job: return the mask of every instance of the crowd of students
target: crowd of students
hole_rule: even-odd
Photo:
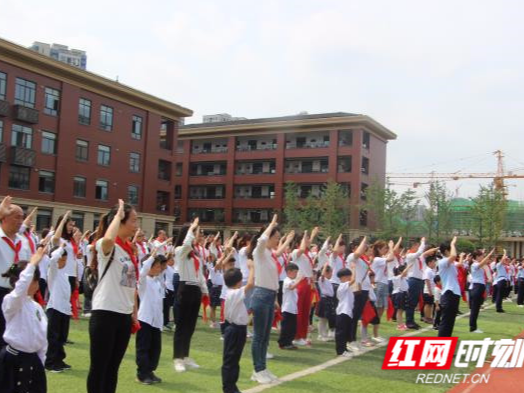
[[[67,212],[54,227],[37,235],[32,224],[36,209],[25,217],[22,209],[6,197],[0,205],[0,392],[46,392],[46,372],[60,373],[72,368],[65,362],[71,318],[82,312],[89,319],[90,365],[87,381],[87,393],[111,393],[116,391],[119,368],[132,334],[136,333],[136,377],[138,382],[147,385],[163,382],[156,374],[161,352],[163,330],[174,330],[173,347],[174,371],[181,372],[201,367],[190,356],[191,342],[201,312],[213,328],[219,328],[223,344],[222,389],[224,393],[238,393],[239,363],[247,338],[251,337],[252,380],[264,385],[279,380],[267,367],[268,349],[272,329],[279,329],[278,345],[283,351],[311,346],[314,315],[318,321],[318,342],[334,341],[334,351],[338,356],[351,357],[363,349],[386,341],[380,335],[380,323],[385,319],[396,321],[398,331],[421,329],[419,322],[435,328],[440,337],[451,337],[461,298],[470,302],[470,332],[482,333],[478,326],[479,311],[489,295],[499,312],[504,312],[503,304],[515,290],[518,307],[524,307],[524,271],[522,262],[506,255],[479,249],[470,254],[458,253],[455,238],[438,246],[428,245],[425,239],[414,240],[405,248],[402,239],[370,242],[364,237],[346,243],[342,234],[334,241],[329,237],[319,246],[315,243],[322,231],[318,227],[300,234],[294,232],[282,233],[275,214],[271,223],[252,236],[235,233],[225,240],[220,233],[204,235],[197,218],[181,228],[175,241],[162,232],[147,241],[138,224],[137,211],[122,201],[104,215],[95,233],[81,233]],[[83,295],[83,310],[80,306],[80,291]]]

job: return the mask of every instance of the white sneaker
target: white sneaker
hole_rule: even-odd
[[[516,307],[523,308],[524,306],[524,305],[519,305]]]
[[[253,336],[252,331],[251,333],[248,329],[247,333],[246,338],[252,338]]]
[[[372,341],[376,343],[382,343],[386,340],[384,338],[380,337],[372,337],[371,340]]]
[[[83,313],[82,316],[86,318],[90,318],[91,317],[91,313]]]
[[[510,298],[506,299],[502,302],[512,302],[512,299],[508,299]]]
[[[274,355],[268,352],[266,354],[266,359],[273,359],[274,357]]]
[[[475,333],[480,334],[484,333],[482,330],[478,329],[476,330],[475,330],[471,333]]]
[[[300,340],[293,340],[293,344],[297,346],[305,346],[307,345],[307,341],[303,339],[298,339]]]
[[[184,364],[186,367],[187,368],[197,369],[201,367],[191,358],[188,357],[183,359]]]
[[[329,338],[334,338],[335,336],[335,330],[329,330],[328,335]]]
[[[186,370],[186,368],[183,360],[181,359],[175,359],[174,362],[174,368],[176,372],[185,372]]]
[[[353,354],[351,352],[347,351],[346,350],[343,354],[339,355],[339,357],[350,358],[354,357],[353,356]]]
[[[265,372],[268,377],[273,381],[278,381],[278,377],[276,376],[271,372],[267,369],[262,371]]]
[[[329,341],[329,337],[324,337],[319,335],[317,338],[318,341],[325,342]]]
[[[356,342],[353,342],[347,345],[347,350],[352,351],[350,352],[356,353],[360,351],[360,348]]]
[[[264,372],[267,370],[263,370],[259,372],[257,372],[253,371],[251,378],[252,381],[257,382],[261,384],[269,384],[273,382],[272,380],[267,373]]]

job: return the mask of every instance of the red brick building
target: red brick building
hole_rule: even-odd
[[[184,222],[197,214],[205,224],[224,226],[228,229],[256,228],[270,219],[272,212],[283,208],[285,183],[291,181],[298,184],[301,197],[306,198],[310,193],[320,195],[324,184],[331,178],[347,188],[353,208],[350,220],[352,230],[358,230],[367,226],[366,215],[359,214],[357,206],[361,200],[363,191],[374,178],[383,183],[385,179],[387,141],[397,138],[395,134],[368,116],[339,112],[322,114],[293,116],[186,125],[180,128],[176,162],[175,210],[180,222]]]
[[[37,223],[39,228],[54,224],[58,216],[71,209],[78,226],[89,229],[96,225],[101,215],[120,198],[124,198],[136,205],[140,213],[143,228],[150,233],[157,227],[172,228],[172,202],[174,187],[174,172],[170,168],[175,159],[176,137],[180,118],[191,115],[192,111],[176,104],[165,101],[116,82],[54,60],[4,40],[0,41],[0,194],[12,196],[25,207],[39,206]]]

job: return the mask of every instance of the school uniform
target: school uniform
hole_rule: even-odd
[[[145,256],[149,254],[149,247],[147,243],[148,242],[143,241],[141,242],[136,242],[137,249],[138,255],[138,259],[141,264]]]
[[[164,271],[161,276],[165,290],[163,301],[163,322],[164,326],[168,325],[170,321],[170,309],[173,307],[175,294],[174,293],[173,279],[174,273],[174,267],[167,265]]]
[[[138,312],[138,318],[141,327],[136,334],[136,353],[137,377],[141,380],[151,376],[158,366],[161,350],[161,333],[164,320],[163,311],[164,285],[161,276],[155,277],[148,276],[155,258],[151,257],[144,262],[140,272],[138,287],[138,292],[140,299],[140,306]]]
[[[352,289],[354,296],[353,308],[351,320],[351,342],[356,341],[356,337],[358,326],[358,321],[361,317],[366,303],[369,297],[369,291],[371,288],[371,282],[369,276],[370,264],[361,257],[361,258],[356,259],[354,253],[351,253],[346,260],[346,265],[350,267],[355,278],[355,283]],[[358,285],[360,285],[360,290],[358,290]]]
[[[58,370],[63,369],[66,354],[64,348],[66,341],[70,318],[72,314],[72,309],[70,299],[70,286],[67,274],[64,270],[66,268],[59,269],[58,262],[65,252],[64,248],[60,247],[52,253],[49,263],[48,278],[50,296],[47,305],[48,329],[47,335],[48,343],[48,347],[45,365],[46,369],[53,370]]]
[[[434,280],[434,278],[436,274],[434,270],[429,267],[426,267],[423,278],[425,283],[424,287],[423,296],[423,301],[425,305],[429,305],[432,306],[434,305],[434,301],[433,290],[435,285]],[[428,287],[428,283],[429,281],[429,285]]]
[[[509,285],[509,273],[506,265],[500,262],[496,266],[496,271],[497,275],[495,284],[496,290],[496,312],[503,312],[502,303],[507,294],[507,288]]]
[[[409,328],[414,328],[418,326],[415,322],[414,315],[415,309],[419,303],[420,297],[422,295],[424,287],[424,271],[427,266],[422,255],[425,249],[425,242],[422,241],[418,249],[415,253],[408,253],[406,256],[406,262],[408,265],[412,265],[408,273],[408,282],[409,286],[408,295],[408,304],[406,308],[406,326]]]
[[[282,306],[283,298],[283,283],[287,276],[285,269],[289,262],[290,256],[290,255],[284,252],[281,256],[277,258],[278,262],[279,263],[281,268],[281,272],[279,275],[279,288],[277,296],[277,301],[280,307]]]
[[[292,261],[299,267],[299,273],[303,278],[297,287],[298,301],[297,305],[298,307],[297,320],[296,339],[307,339],[308,333],[312,297],[311,292],[311,285],[313,274],[313,255],[307,250],[299,256],[299,249],[292,251],[291,257]]]
[[[169,251],[167,243],[167,240],[163,241],[161,241],[157,239],[155,239],[152,244],[153,248],[155,248],[157,251],[157,255],[159,255],[166,256]]]
[[[479,261],[474,261],[471,266],[470,273],[471,281],[469,289],[470,291],[470,332],[477,330],[477,320],[481,307],[483,303],[486,286],[486,274],[484,270],[480,265]]]
[[[374,257],[371,267],[375,274],[376,296],[376,307],[386,309],[388,308],[389,287],[388,284],[388,265],[393,264],[393,261],[389,262],[385,258],[381,257]]]
[[[222,271],[216,270],[212,263],[207,264],[209,273],[210,289],[209,293],[210,299],[210,303],[211,307],[221,307],[221,301],[220,297],[222,290],[224,284]]]
[[[405,310],[408,306],[408,294],[409,286],[408,282],[407,277],[399,275],[393,277],[392,281],[393,285],[392,300],[394,304],[396,310]]]
[[[48,282],[48,270],[50,258],[47,254],[43,256],[43,257],[39,264],[40,275],[39,284],[39,288],[42,299],[46,300],[47,296]]]
[[[223,362],[221,370],[222,378],[222,387],[223,393],[238,393],[239,390],[236,384],[238,380],[240,367],[239,364],[246,341],[248,318],[248,313],[245,304],[245,287],[238,289],[229,289],[225,301],[225,318],[227,326],[224,333]]]
[[[335,291],[332,283],[328,280],[321,276],[317,283],[318,291],[319,289],[320,299],[316,308],[316,313],[317,317],[323,319],[327,322],[329,329],[334,329],[336,322],[336,312]],[[327,336],[327,332],[323,332],[322,336]],[[319,330],[319,334],[321,333]]]
[[[355,336],[352,331],[353,322],[352,324],[354,305],[354,296],[353,291],[348,282],[339,284],[336,295],[338,300],[338,305],[336,309],[336,328],[335,332],[336,350],[337,355],[342,355],[346,350],[347,343],[352,342],[356,340]]]
[[[45,356],[47,349],[47,319],[42,307],[26,294],[32,281],[36,266],[29,264],[20,275],[20,278],[16,284],[14,290],[4,297],[2,307],[6,322],[6,328],[3,337],[7,345],[0,350],[0,392],[19,393],[25,392],[34,393],[45,393],[47,389],[46,377],[44,368]]]
[[[434,329],[438,330],[441,320],[441,311],[440,304],[442,292],[442,289],[440,285],[435,285],[433,294],[435,303],[439,305],[439,309],[435,311],[434,323],[433,324]]]
[[[458,279],[458,271],[454,262],[450,262],[448,258],[442,258],[438,264],[440,277],[442,284],[442,293],[440,305],[441,309],[441,322],[439,326],[438,337],[451,337],[453,330],[460,302],[461,295],[461,291]]]
[[[291,346],[296,333],[297,325],[298,303],[298,294],[297,288],[291,289],[291,288],[297,281],[288,277],[287,276],[283,283],[283,293],[282,316],[280,336],[278,340],[278,343],[281,348]]]

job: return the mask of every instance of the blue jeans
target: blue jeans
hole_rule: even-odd
[[[252,355],[255,372],[259,372],[266,369],[266,357],[274,315],[275,303],[277,292],[266,288],[259,287],[255,287],[251,299],[251,307],[253,314],[253,322],[254,330],[252,342]]]
[[[414,315],[415,309],[419,303],[420,297],[423,292],[424,286],[424,280],[412,277],[408,279],[408,284],[409,288],[408,293],[408,305],[406,309],[406,325],[414,324],[415,323],[414,319]]]

